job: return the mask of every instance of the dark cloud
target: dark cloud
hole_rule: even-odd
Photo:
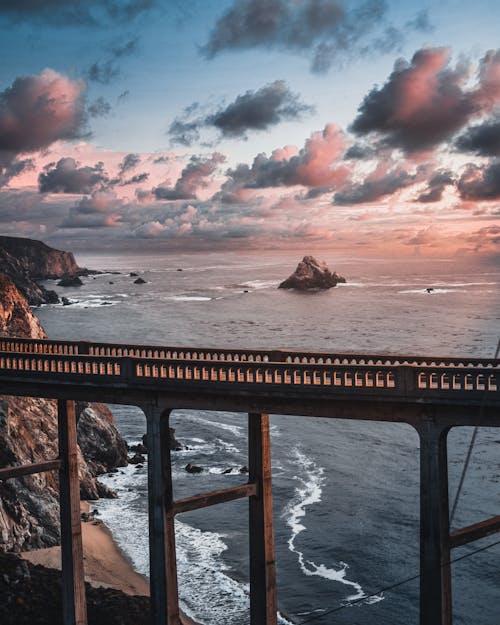
[[[19,175],[25,171],[33,170],[35,167],[34,163],[32,159],[15,159],[14,161],[6,162],[4,166],[0,161],[0,187],[2,187],[8,183],[12,179]]]
[[[238,96],[235,101],[230,104],[224,109],[207,118],[207,123],[219,129],[224,136],[233,136],[240,137],[244,136],[248,130],[264,130],[283,121],[299,119],[302,115],[314,112],[314,107],[302,103],[298,94],[293,94],[283,80],[277,80],[254,92],[248,91],[243,95]]]
[[[119,95],[117,98],[117,104],[120,104],[127,100],[130,95],[130,91],[128,90],[126,90],[119,94]]]
[[[189,147],[200,139],[200,134],[199,127],[205,125],[205,120],[202,118],[190,121],[185,118],[176,118],[170,125],[168,131],[171,143],[175,143]]]
[[[367,144],[355,143],[348,149],[344,155],[344,160],[360,160],[369,159],[374,157],[376,153],[375,149]]]
[[[453,185],[455,182],[454,178],[451,172],[447,170],[439,170],[429,179],[426,191],[420,194],[416,200],[422,203],[431,203],[439,201],[442,199],[442,195],[446,186]]]
[[[153,189],[153,193],[157,200],[176,200],[195,199],[198,189],[205,188],[208,184],[208,180],[215,172],[219,166],[226,160],[224,155],[215,152],[208,158],[192,156],[188,164],[181,173],[173,188],[165,185],[161,185]]]
[[[87,107],[87,111],[88,115],[92,118],[104,117],[110,114],[111,110],[111,105],[101,96],[95,100],[90,103]]]
[[[120,185],[123,186],[134,184],[139,184],[144,182],[148,180],[150,174],[147,172],[143,172],[121,182]]]
[[[141,161],[140,155],[133,153],[128,153],[123,159],[119,166],[119,174],[121,175],[125,172],[136,167]]]
[[[154,157],[153,163],[156,164],[162,164],[167,163],[171,161],[171,157],[169,156],[162,155],[155,158]]]
[[[132,37],[127,41],[118,44],[112,47],[111,50],[112,55],[116,58],[120,58],[132,55],[136,53],[138,49],[139,40],[138,37]]]
[[[312,51],[312,70],[318,72],[326,71],[334,62],[341,61],[355,54],[369,54],[375,50],[385,52],[392,50],[400,43],[404,35],[387,22],[387,6],[385,0],[367,0],[347,3],[342,0],[297,0],[293,2],[286,0],[237,0],[217,21],[206,45],[200,50],[209,60],[224,50],[247,49],[256,47],[285,49],[301,53]],[[429,28],[428,18],[425,13],[420,13],[415,19],[406,24],[406,30],[414,29],[421,30]]]
[[[60,228],[91,228],[116,227],[120,225],[121,218],[120,214],[123,209],[123,201],[117,197],[112,191],[106,190],[94,191],[91,196],[85,197],[80,200],[70,209],[68,217],[60,224]]]
[[[500,156],[500,112],[494,117],[485,121],[481,124],[468,128],[455,142],[456,149],[463,152],[467,152],[475,154],[479,156]]]
[[[417,50],[410,64],[403,60],[397,61],[391,75],[381,88],[375,87],[364,99],[358,110],[358,114],[350,129],[359,136],[374,135],[384,145],[403,149],[408,152],[427,150],[449,139],[475,116],[489,112],[500,102],[500,82],[498,76],[500,65],[500,52],[489,51],[481,61],[475,86],[469,86],[470,73],[468,65],[463,62],[452,68],[449,64],[449,51],[441,47]]]
[[[68,25],[79,27],[103,25],[113,21],[127,21],[148,10],[155,4],[155,0],[87,0],[83,2],[79,0],[3,0],[0,4],[0,14],[16,20],[28,20],[44,22],[55,25]]]
[[[87,72],[87,77],[90,81],[105,85],[109,84],[119,75],[120,71],[114,60],[107,60],[103,62],[96,62],[92,63]]]
[[[88,80],[105,85],[109,84],[120,75],[120,67],[117,61],[126,56],[134,54],[138,48],[138,38],[135,37],[125,42],[114,46],[109,50],[109,54],[103,60],[97,61],[91,64],[86,73]]]
[[[16,78],[12,85],[0,93],[0,163],[14,159],[17,154],[25,152],[33,152],[47,147],[57,140],[70,140],[84,137],[86,118],[83,97],[84,85],[78,81],[72,81],[52,70],[46,69],[39,75]]]
[[[497,159],[485,165],[468,164],[464,172],[457,183],[457,188],[462,199],[469,200],[492,200],[500,198],[500,160]]]
[[[102,187],[108,183],[109,179],[104,169],[104,165],[101,161],[92,167],[86,166],[80,167],[78,162],[70,156],[59,160],[57,164],[51,163],[44,168],[44,172],[40,173],[38,180],[40,193],[62,193],[85,194],[91,193],[95,188]]]
[[[315,199],[322,196],[323,195],[332,191],[332,188],[328,186],[322,186],[318,187],[314,187],[309,189],[303,198],[298,198],[307,200],[311,199]]]
[[[382,175],[377,175],[367,178],[364,182],[357,184],[353,184],[336,193],[333,201],[335,205],[345,205],[360,204],[375,201],[392,194],[410,185],[416,181],[416,175],[409,174],[405,169],[397,168]]]
[[[251,130],[265,130],[284,121],[301,119],[303,115],[314,112],[314,107],[301,102],[299,94],[293,94],[284,80],[277,80],[255,91],[248,91],[244,94],[237,97],[233,102],[213,113],[206,115],[199,115],[200,107],[199,103],[194,103],[184,111],[183,116],[174,120],[170,126],[168,133],[171,137],[172,142],[189,146],[200,139],[200,129],[204,127],[212,127],[219,131],[221,137],[231,137],[246,138],[247,132]]]

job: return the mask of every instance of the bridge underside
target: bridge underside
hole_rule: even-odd
[[[152,625],[180,625],[178,601],[174,519],[176,514],[244,497],[249,499],[250,569],[250,625],[276,625],[277,617],[272,502],[269,414],[407,423],[417,430],[420,441],[420,625],[452,625],[450,552],[454,548],[500,530],[500,516],[450,533],[447,463],[447,435],[452,426],[500,426],[499,361],[430,362],[402,360],[373,363],[373,357],[356,355],[356,363],[337,363],[338,358],[310,355],[308,362],[223,362],[217,359],[227,354],[210,355],[210,360],[162,359],[122,356],[38,354],[26,353],[26,343],[20,343],[23,353],[0,352],[0,394],[57,399],[59,418],[59,457],[37,465],[0,468],[0,480],[42,471],[59,470],[60,484],[64,613],[64,625],[86,625],[86,616],[76,456],[76,420],[74,406],[76,400],[135,405],[141,408],[147,419],[151,614]],[[169,415],[176,409],[196,409],[239,412],[248,414],[248,483],[237,487],[201,494],[175,501],[173,497],[169,432]],[[242,351],[230,358],[250,357]],[[207,357],[203,350],[196,350],[195,356]],[[28,349],[43,347],[43,340]],[[161,354],[168,348],[155,348]],[[124,351],[126,346],[112,348]]]

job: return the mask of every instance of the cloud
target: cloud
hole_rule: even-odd
[[[139,155],[135,153],[128,153],[123,159],[119,166],[119,175],[123,175],[123,173],[127,171],[136,167],[141,161],[141,159]]]
[[[89,81],[98,83],[104,85],[110,84],[120,73],[119,67],[115,64],[114,60],[107,60],[103,62],[97,62],[92,63],[87,71],[86,75]]]
[[[455,148],[462,152],[467,152],[475,154],[479,156],[500,156],[500,114],[499,112],[491,118],[478,125],[469,127],[455,142]]]
[[[439,201],[442,199],[442,195],[446,186],[453,185],[455,182],[454,178],[451,172],[447,170],[439,170],[430,179],[426,190],[418,196],[417,201],[424,203],[431,203]]]
[[[222,51],[248,49],[257,47],[283,49],[302,54],[311,50],[312,58],[311,66],[313,71],[324,72],[335,62],[340,62],[354,54],[365,55],[376,51],[387,52],[396,48],[401,42],[405,34],[386,21],[387,7],[384,0],[367,0],[347,3],[341,0],[297,0],[293,2],[286,0],[238,0],[218,19],[205,46],[201,48],[201,53],[210,60]],[[427,30],[430,24],[424,11],[406,24],[405,30]]]
[[[12,85],[0,93],[0,161],[8,155],[13,155],[24,152],[33,152],[47,147],[56,140],[71,140],[84,136],[86,118],[83,99],[84,85],[81,81],[72,81],[66,77],[50,69],[45,69],[41,74],[16,78]]]
[[[66,157],[59,160],[57,164],[51,163],[44,167],[44,171],[39,174],[38,180],[40,193],[62,193],[85,194],[91,193],[97,187],[101,187],[110,181],[104,170],[104,165],[101,161],[92,167],[88,166],[80,167],[78,162],[74,158]]]
[[[474,232],[467,237],[467,243],[472,244],[476,253],[489,254],[497,257],[500,256],[500,226],[493,225],[491,226],[487,226]]]
[[[465,170],[457,183],[457,187],[461,198],[467,200],[492,200],[500,198],[500,160],[497,159],[485,165],[468,164]]]
[[[148,10],[154,5],[155,0],[105,0],[87,0],[83,2],[79,0],[45,0],[41,2],[34,0],[3,0],[0,4],[0,14],[16,20],[28,20],[45,22],[51,25],[68,25],[79,27],[103,25],[115,21],[127,21]]]
[[[32,159],[17,159],[10,162],[6,162],[4,166],[0,165],[0,188],[7,184],[13,178],[17,177],[23,172],[36,169],[34,163]]]
[[[442,233],[433,226],[429,226],[419,230],[411,237],[406,241],[405,240],[405,245],[416,246],[439,246],[442,239]]]
[[[227,172],[229,179],[222,187],[220,197],[225,197],[225,201],[231,200],[231,195],[240,188],[262,188],[300,185],[308,187],[333,187],[343,183],[350,170],[337,162],[345,150],[346,138],[343,132],[335,124],[329,124],[320,132],[313,133],[300,151],[293,146],[275,150],[269,158],[266,154],[260,154],[255,158],[251,167],[245,164],[241,164]]]
[[[87,112],[90,117],[94,118],[107,116],[111,111],[111,107],[110,103],[105,100],[102,95],[92,102],[87,106]]]
[[[71,208],[68,216],[60,225],[61,228],[67,228],[71,229],[82,228],[104,228],[121,226],[120,222],[121,218],[120,213],[123,208],[123,201],[117,197],[114,192],[107,190],[93,191],[92,196],[84,197]]]
[[[20,158],[21,154],[34,152],[48,147],[57,140],[69,140],[79,138],[85,135],[86,116],[83,97],[84,85],[79,81],[72,81],[49,68],[38,75],[16,78],[12,85],[0,93],[0,186],[32,166],[32,161]]]
[[[207,187],[209,178],[214,174],[219,166],[226,160],[224,155],[215,151],[211,156],[206,158],[197,156],[192,156],[189,162],[182,172],[174,187],[169,187],[165,184],[159,186],[153,189],[153,193],[157,200],[177,200],[192,199],[196,198],[198,189]]]
[[[219,131],[220,137],[246,138],[247,132],[252,130],[263,131],[284,121],[291,121],[301,119],[304,114],[311,114],[315,108],[301,102],[299,94],[293,94],[284,80],[277,80],[255,91],[249,91],[237,97],[233,102],[213,113],[204,116],[190,117],[200,109],[199,104],[195,103],[186,109],[183,116],[174,120],[170,126],[168,133],[171,137],[172,142],[188,146],[200,139],[200,130],[204,127],[212,127]]]
[[[108,56],[104,60],[96,61],[90,65],[86,73],[88,80],[105,85],[110,84],[120,73],[120,68],[117,61],[122,58],[134,54],[138,48],[138,37],[133,37],[124,43],[120,43],[112,47],[109,51]]]
[[[147,172],[142,172],[144,173],[137,174],[128,179],[124,180],[119,184],[123,186],[134,184],[140,184],[148,180],[150,174]]]
[[[417,174],[410,174],[404,169],[398,166],[388,171],[386,163],[382,163],[361,183],[351,184],[335,194],[334,199],[334,205],[345,205],[360,204],[375,201],[390,195],[414,183],[417,179]]]
[[[474,117],[490,112],[500,101],[500,52],[488,52],[480,62],[475,84],[469,87],[470,72],[468,64],[461,62],[454,68],[450,67],[449,50],[442,48],[418,49],[410,63],[399,59],[387,81],[381,88],[375,87],[367,94],[358,110],[358,114],[350,129],[359,136],[371,135],[380,140],[382,145],[401,149],[409,153],[428,150],[448,140]]]
[[[344,160],[360,160],[369,159],[374,157],[376,153],[375,149],[371,146],[366,144],[356,143],[347,149],[344,155]]]

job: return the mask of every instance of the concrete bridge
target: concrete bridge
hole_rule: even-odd
[[[139,405],[147,419],[151,617],[152,625],[180,625],[178,600],[174,520],[176,514],[244,497],[249,498],[250,574],[250,625],[275,625],[277,620],[272,501],[269,414],[398,422],[411,424],[420,436],[420,625],[452,625],[450,552],[453,548],[500,531],[500,515],[450,533],[447,464],[447,435],[452,426],[500,426],[500,359],[341,353],[322,353],[119,344],[94,342],[0,338],[0,393],[57,399],[59,419],[59,457],[32,465],[0,468],[0,480],[43,471],[59,470],[60,482],[64,625],[86,625],[86,612],[77,469],[75,400]],[[173,495],[169,439],[169,416],[174,409],[209,409],[248,413],[248,484],[174,501]]]

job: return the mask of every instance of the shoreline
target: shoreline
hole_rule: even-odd
[[[96,518],[96,521],[82,522],[82,537],[84,560],[85,580],[94,587],[112,588],[133,596],[149,596],[149,583],[146,577],[135,571],[130,561],[114,539],[108,527],[101,521]],[[59,546],[19,553],[22,558],[36,565],[40,565],[53,569],[61,570],[61,555]],[[182,613],[181,620],[182,625],[200,625]],[[89,502],[81,501],[81,512],[88,512],[90,506]]]

